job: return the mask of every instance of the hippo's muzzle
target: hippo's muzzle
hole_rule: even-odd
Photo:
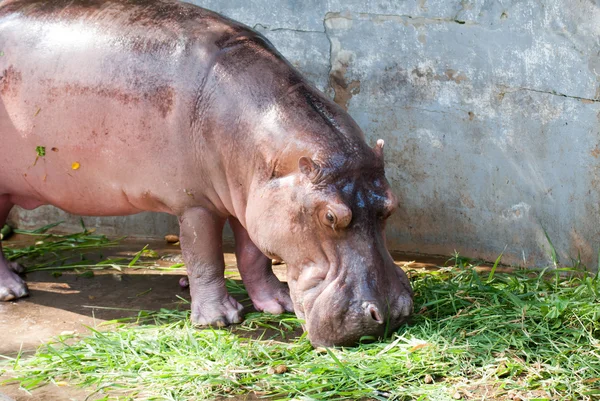
[[[399,268],[393,264],[384,270],[389,270],[384,285],[372,289],[368,280],[358,280],[351,274],[341,275],[325,286],[301,295],[301,310],[296,309],[296,313],[305,319],[305,328],[312,344],[316,346],[351,346],[356,344],[364,338],[380,338],[388,335],[400,327],[408,318],[411,314],[413,309],[412,291],[405,273]],[[292,297],[294,300],[294,284],[290,282],[292,289]]]

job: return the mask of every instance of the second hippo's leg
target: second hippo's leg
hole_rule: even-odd
[[[293,312],[293,306],[287,285],[281,283],[272,270],[271,259],[264,255],[256,246],[249,237],[245,228],[241,225],[237,219],[230,217],[229,222],[234,232],[235,240],[235,246],[238,269],[254,306],[257,310],[277,314],[283,313],[284,311]]]
[[[199,208],[193,208],[186,211],[179,217],[180,227],[180,239],[183,257],[186,264],[192,301],[191,308],[192,313],[191,317],[193,324],[215,326],[219,327],[241,322],[243,317],[243,306],[234,299],[226,290],[224,275],[224,263],[222,245],[222,232],[225,219],[205,209]]]

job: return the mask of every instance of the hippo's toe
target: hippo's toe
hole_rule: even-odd
[[[201,304],[201,308],[196,308],[193,304],[191,320],[193,324],[199,326],[224,327],[233,324],[240,323],[243,319],[243,307],[239,302],[229,295],[226,295],[222,303],[218,305],[212,305],[208,303]]]
[[[16,274],[8,270],[4,270],[0,276],[0,301],[10,301],[19,298],[24,297],[29,295],[29,292],[26,283]]]
[[[269,291],[256,292],[252,294],[251,299],[256,310],[266,312],[273,314],[280,314],[286,312],[294,312],[293,304],[289,294],[289,288],[284,284],[277,281],[278,286],[273,286],[267,289]]]

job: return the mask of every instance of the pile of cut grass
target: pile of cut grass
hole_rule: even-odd
[[[88,387],[97,391],[91,399],[145,399],[172,400],[211,399],[252,393],[279,399],[330,400],[342,399],[415,400],[493,399],[500,400],[591,400],[600,398],[600,278],[581,269],[516,270],[509,273],[496,271],[497,263],[489,273],[480,271],[460,257],[455,257],[453,266],[433,271],[410,271],[415,295],[415,315],[411,322],[385,340],[352,348],[313,349],[305,336],[293,337],[301,323],[292,315],[275,316],[251,313],[242,326],[228,330],[198,330],[189,323],[188,312],[163,310],[141,313],[135,322],[114,322],[110,329],[97,328],[84,338],[62,337],[42,347],[31,357],[8,358],[3,367],[23,388],[31,389],[49,382],[65,382]],[[265,328],[277,329],[277,336],[257,338],[249,334]]]

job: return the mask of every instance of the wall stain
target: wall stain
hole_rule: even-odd
[[[459,84],[464,81],[468,81],[468,79],[464,74],[456,73],[458,72],[452,69],[447,69],[449,70],[446,70],[445,74],[449,81],[453,81],[458,84]]]
[[[428,67],[426,68],[417,68],[413,69],[412,74],[417,78],[421,78],[427,81],[434,81],[447,82],[451,81],[459,84],[465,81],[469,81],[468,77],[464,73],[459,73],[453,69],[448,69],[442,74],[436,74],[432,68]]]
[[[352,97],[360,92],[360,80],[354,80],[348,83],[345,76],[348,66],[347,64],[341,64],[340,69],[332,70],[329,77],[329,84],[334,92],[334,102],[336,103],[346,111],[348,110],[348,103]]]
[[[460,196],[460,200],[463,205],[470,209],[473,209],[475,206],[475,204],[472,198],[466,193],[462,193]]]

